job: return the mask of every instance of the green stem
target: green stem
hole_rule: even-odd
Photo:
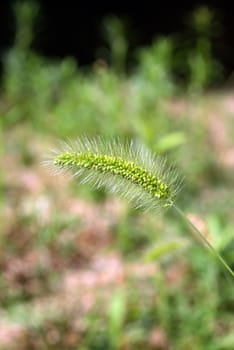
[[[202,234],[193,224],[186,216],[181,209],[174,205],[173,206],[174,208],[177,212],[182,218],[190,227],[198,236],[208,248],[211,252],[221,263],[228,271],[232,276],[233,278],[234,276],[234,272],[226,262],[223,258],[218,252],[209,242]]]

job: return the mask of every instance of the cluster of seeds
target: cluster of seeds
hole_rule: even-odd
[[[70,167],[83,168],[88,170],[92,170],[96,171],[100,173],[118,176],[135,184],[136,185],[140,186],[152,196],[157,198],[166,200],[170,198],[169,188],[167,184],[165,183],[155,175],[150,173],[143,168],[137,165],[133,162],[117,157],[107,155],[88,153],[90,152],[84,153],[73,152],[71,153],[66,152],[57,156],[54,160],[54,164],[61,167]]]

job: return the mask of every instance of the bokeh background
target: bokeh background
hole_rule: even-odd
[[[233,21],[230,9],[220,7],[217,2],[210,2],[173,5],[168,9],[158,5],[158,11],[140,11],[137,7],[128,12],[114,7],[102,10],[99,5],[86,7],[67,1],[65,5],[43,1],[2,1],[0,14],[1,48],[0,138],[0,350],[42,350],[46,349],[77,350],[128,350],[132,349],[191,350],[234,350],[234,285],[232,279],[172,210],[160,215],[133,210],[125,201],[77,183],[64,176],[54,176],[41,163],[44,157],[59,139],[74,139],[80,135],[131,138],[141,141],[153,151],[176,163],[179,170],[186,178],[177,202],[194,224],[234,269],[234,108],[233,69],[234,51],[232,43]]]

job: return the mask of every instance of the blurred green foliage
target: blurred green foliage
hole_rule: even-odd
[[[193,92],[197,92],[202,91],[202,89],[209,86],[211,82],[216,81],[220,77],[222,73],[222,69],[221,65],[217,62],[213,56],[212,51],[212,40],[213,34],[216,30],[216,23],[214,14],[211,10],[204,6],[197,9],[193,14],[191,20],[193,29],[196,34],[196,39],[195,48],[191,52],[188,58],[188,60],[190,71],[190,84],[189,89]]]
[[[87,69],[80,68],[72,57],[58,61],[50,61],[36,54],[31,48],[38,7],[35,2],[18,2],[15,9],[17,27],[14,47],[5,54],[0,109],[0,154],[2,160],[0,174],[0,189],[1,249],[4,253],[0,260],[2,270],[7,266],[4,256],[13,261],[17,256],[24,257],[27,249],[47,257],[57,255],[50,268],[40,260],[32,269],[33,282],[29,292],[18,282],[12,288],[10,279],[1,274],[0,281],[1,320],[23,324],[29,331],[27,349],[111,349],[151,349],[232,350],[234,346],[233,329],[233,283],[226,278],[221,267],[202,249],[188,239],[187,231],[170,211],[163,219],[126,208],[122,212],[118,222],[113,225],[112,246],[123,258],[125,263],[134,262],[142,265],[146,262],[155,263],[158,269],[156,274],[141,285],[136,285],[134,278],[128,278],[125,287],[115,291],[102,310],[96,309],[83,319],[82,334],[77,341],[78,345],[67,345],[65,335],[72,330],[74,315],[68,316],[58,309],[45,315],[27,302],[39,296],[53,295],[59,283],[60,273],[55,271],[63,260],[66,267],[74,265],[82,256],[80,247],[76,248],[74,235],[82,235],[82,226],[75,216],[66,216],[65,209],[57,206],[58,197],[65,194],[53,195],[50,186],[46,189],[56,210],[52,211],[50,221],[45,223],[36,213],[38,207],[33,208],[34,197],[28,204],[30,213],[21,213],[21,199],[17,199],[17,181],[10,189],[7,169],[3,162],[14,158],[19,167],[33,170],[38,161],[35,155],[37,148],[36,140],[51,144],[58,138],[72,138],[82,134],[131,137],[141,140],[153,150],[166,155],[172,160],[176,159],[188,180],[180,199],[181,205],[189,212],[200,211],[216,247],[224,256],[230,265],[234,266],[233,243],[233,178],[228,177],[226,169],[220,165],[208,136],[210,128],[208,113],[210,106],[216,99],[210,100],[206,89],[214,83],[221,69],[212,54],[212,36],[215,16],[209,8],[202,7],[193,13],[191,21],[196,43],[180,50],[177,41],[169,37],[155,39],[151,46],[139,49],[136,55],[136,63],[129,73],[127,65],[128,44],[123,23],[119,18],[108,18],[104,24],[106,36],[109,46],[109,62],[100,59]],[[103,203],[106,198],[103,193],[80,189],[74,183],[68,188],[67,196],[84,197],[88,203]],[[9,209],[4,210],[7,200],[15,210],[13,223],[3,219]],[[152,336],[154,328],[161,334],[161,343],[154,345]],[[183,72],[183,84],[179,83],[177,77]],[[57,337],[51,344],[49,336],[55,333]],[[173,270],[178,282],[173,283]]]

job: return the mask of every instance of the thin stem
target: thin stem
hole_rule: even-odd
[[[182,218],[190,227],[199,237],[205,244],[211,252],[221,263],[228,271],[232,276],[233,278],[234,276],[234,272],[226,262],[223,258],[218,252],[209,242],[204,236],[185,215],[182,210],[175,205],[173,205],[174,208],[177,212]]]

